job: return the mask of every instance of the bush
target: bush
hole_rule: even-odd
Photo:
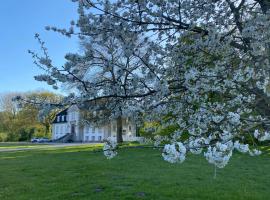
[[[30,141],[34,134],[35,128],[31,127],[32,128],[23,128],[19,129],[18,133],[20,137],[19,136],[19,141]]]
[[[0,135],[0,142],[6,142],[7,141],[7,137],[8,137],[7,133],[1,132]]]

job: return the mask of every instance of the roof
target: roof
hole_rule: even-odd
[[[67,116],[66,118],[67,114],[68,108],[67,108],[63,110],[57,114],[56,115],[56,116],[53,122],[51,123],[63,123],[67,122]],[[57,120],[59,115],[60,119],[59,121]],[[61,117],[64,116],[64,119]]]

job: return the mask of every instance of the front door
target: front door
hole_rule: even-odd
[[[76,135],[75,131],[76,133],[75,128],[75,124],[72,124],[71,127],[71,131],[72,139],[74,140],[76,136],[75,133]]]
[[[71,126],[71,134],[74,135],[75,133],[75,125],[73,123]]]

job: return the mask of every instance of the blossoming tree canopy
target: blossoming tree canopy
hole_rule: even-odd
[[[233,149],[252,155],[257,155],[261,153],[252,145],[245,144],[247,138],[253,137],[254,142],[258,141],[269,140],[270,107],[268,106],[270,91],[269,83],[270,31],[270,3],[266,0],[151,0],[117,0],[113,1],[103,0],[72,0],[78,4],[78,10],[79,18],[77,22],[72,21],[69,30],[49,26],[45,29],[55,31],[67,36],[78,36],[81,41],[83,53],[79,54],[68,53],[66,57],[67,61],[63,67],[54,66],[42,41],[37,37],[42,47],[44,55],[38,55],[31,51],[36,64],[45,70],[45,74],[35,76],[37,80],[46,82],[56,88],[63,84],[67,85],[76,93],[72,97],[72,101],[82,106],[88,105],[84,102],[92,102],[100,99],[104,100],[106,108],[110,109],[110,118],[124,115],[132,117],[137,121],[143,116],[148,116],[143,120],[158,121],[164,126],[172,124],[177,126],[177,130],[166,137],[155,137],[166,142],[162,155],[166,161],[173,163],[181,163],[185,160],[187,153],[203,154],[210,163],[221,168],[227,164],[233,153]],[[112,159],[116,154],[116,145],[109,141],[104,148],[105,155]],[[164,116],[170,115],[170,119],[164,120]],[[66,102],[71,102],[69,97]]]

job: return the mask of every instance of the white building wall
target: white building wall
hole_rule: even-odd
[[[52,131],[52,139],[57,139],[67,134],[68,132],[68,128],[67,123],[56,123],[58,124],[53,124]]]
[[[83,140],[84,142],[97,141],[102,141],[104,138],[105,127],[98,127],[91,125],[93,126],[89,125],[87,125],[83,128],[84,136],[84,140]]]
[[[123,124],[123,134],[122,136],[124,141],[132,141],[137,140],[136,135],[136,125],[126,118],[127,119],[123,119],[122,126]],[[112,122],[111,123],[111,137],[116,138],[117,132],[117,124],[116,120]]]
[[[67,114],[67,122],[65,123],[59,123],[53,124],[52,132],[53,130],[52,138],[55,139],[59,138],[63,136],[68,133],[71,133],[71,125],[74,124],[75,126],[75,138],[74,136],[75,141],[91,142],[93,141],[97,142],[106,139],[107,136],[116,138],[117,128],[116,120],[112,122],[111,122],[107,125],[100,127],[96,127],[92,125],[86,125],[82,127],[81,128],[79,124],[80,118],[80,114],[79,110],[77,106],[73,105],[68,109]],[[125,132],[123,133],[123,137],[124,141],[130,141],[135,140],[136,134],[136,128],[134,124],[130,121],[127,120],[129,119],[125,119],[124,121],[123,119],[123,129]]]

